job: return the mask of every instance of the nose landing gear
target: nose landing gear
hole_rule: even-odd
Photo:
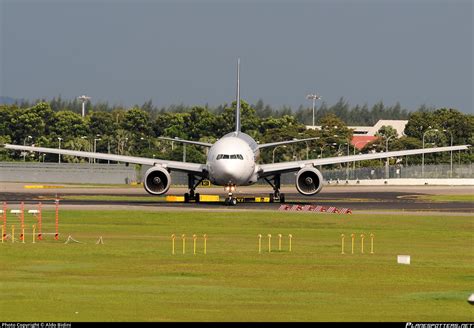
[[[233,206],[237,205],[237,199],[231,195],[229,195],[225,200],[225,204],[229,206]]]
[[[227,185],[225,188],[225,189],[228,193],[228,197],[224,201],[226,205],[233,206],[237,205],[237,198],[233,197],[233,193],[235,190],[235,185]]]

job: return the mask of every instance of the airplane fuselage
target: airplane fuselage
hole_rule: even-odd
[[[208,177],[211,182],[216,185],[229,186],[243,186],[255,183],[258,179],[256,169],[256,160],[258,159],[259,153],[257,144],[253,138],[246,134],[241,132],[233,132],[226,135],[214,143],[208,152],[206,165],[208,172]]]

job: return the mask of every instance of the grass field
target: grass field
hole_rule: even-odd
[[[61,241],[55,241],[50,237],[33,245],[28,234],[26,244],[8,242],[0,245],[0,317],[2,321],[474,321],[474,308],[466,300],[474,290],[474,271],[473,218],[468,216],[349,215],[301,213],[231,211],[227,212],[176,212],[72,211],[62,210],[60,223]],[[48,211],[44,216],[44,230],[52,231],[54,214]],[[411,255],[411,265],[397,265],[397,255]],[[356,233],[355,253],[351,254],[350,233]],[[171,234],[176,234],[176,255],[171,254]],[[72,236],[82,244],[63,244],[68,235]],[[370,254],[370,233],[375,234],[374,254]],[[193,255],[192,234],[197,234],[197,254]],[[208,234],[207,255],[203,254],[203,234]],[[361,254],[361,233],[366,233],[365,253]],[[341,233],[345,234],[345,255],[341,254]],[[182,254],[182,233],[186,234],[186,254]],[[258,234],[262,234],[262,254],[258,253]],[[268,233],[272,234],[272,252],[268,253]],[[278,251],[278,234],[282,234],[282,251]],[[288,234],[292,234],[292,253],[288,249]],[[104,245],[96,245],[99,236],[103,236]]]
[[[417,198],[427,200],[442,202],[474,202],[474,194],[462,195],[456,194],[458,195],[425,195],[417,196]]]

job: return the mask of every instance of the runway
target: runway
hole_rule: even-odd
[[[430,195],[472,195],[472,187],[430,186],[407,187],[395,186],[326,186],[319,194],[308,197],[298,194],[293,186],[286,186],[281,189],[286,195],[286,204],[333,206],[340,208],[350,208],[353,212],[382,211],[395,211],[455,213],[474,213],[474,196],[472,201],[435,201],[426,197]],[[135,188],[125,187],[106,187],[60,186],[60,188],[36,189],[25,189],[23,183],[5,183],[0,189],[0,202],[5,201],[12,205],[23,201],[27,204],[35,204],[41,201],[46,205],[58,197],[63,208],[88,209],[122,209],[126,208],[158,210],[278,210],[280,203],[240,203],[234,207],[225,206],[224,202],[202,203],[196,203],[166,202],[163,197],[149,195],[140,187]],[[271,187],[255,186],[240,189],[235,195],[265,197],[271,192]],[[220,188],[202,188],[197,190],[202,194],[219,194],[222,200],[226,193]],[[169,195],[181,195],[186,192],[186,188],[170,188]]]

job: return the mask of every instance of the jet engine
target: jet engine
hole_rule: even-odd
[[[298,192],[306,196],[313,195],[317,193],[322,189],[323,181],[323,177],[320,171],[313,167],[306,167],[297,172],[296,178],[296,182],[295,182]]]
[[[161,195],[167,192],[170,186],[171,182],[171,177],[168,171],[164,168],[154,166],[156,167],[152,167],[146,171],[144,181],[144,187],[147,192],[153,195]]]

